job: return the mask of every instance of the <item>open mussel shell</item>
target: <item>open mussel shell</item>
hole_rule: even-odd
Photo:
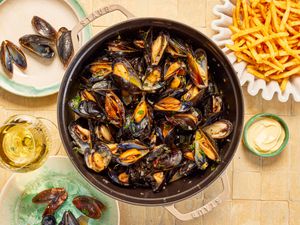
[[[175,58],[182,57],[186,57],[187,49],[183,42],[181,40],[170,38],[168,43],[169,43],[166,49],[166,52],[170,54],[171,56]]]
[[[145,40],[139,39],[137,39],[133,41],[133,44],[137,47],[141,49],[144,49],[145,47]]]
[[[114,40],[107,43],[107,51],[108,55],[115,57],[123,57],[132,56],[136,55],[139,51],[139,49],[137,49],[129,42],[124,40],[118,39],[116,40]]]
[[[161,68],[158,66],[154,66],[156,67],[148,67],[146,70],[145,75],[143,79],[143,90],[147,92],[154,92],[163,87],[162,74]]]
[[[131,64],[133,68],[136,72],[139,77],[142,77],[144,73],[145,69],[145,59],[142,57],[136,57],[128,60],[130,64]]]
[[[194,143],[195,149],[195,161],[199,156],[199,161],[203,161],[205,157],[205,156],[214,161],[218,162],[220,161],[220,157],[219,155],[217,146],[211,138],[200,129],[198,129],[195,134],[195,139]]]
[[[64,212],[61,222],[60,221],[59,225],[80,225],[76,218],[70,210],[69,210],[65,212]]]
[[[162,99],[161,100],[154,104],[154,110],[161,111],[178,112],[184,112],[188,111],[191,107],[192,104],[188,102],[182,102],[179,100],[173,97],[166,97]]]
[[[36,204],[40,204],[49,203],[44,211],[43,216],[52,215],[53,215],[60,206],[65,202],[68,197],[68,195],[67,191],[63,188],[49,188],[51,189],[47,189],[39,193],[35,196],[32,198],[32,202]]]
[[[112,62],[106,59],[101,59],[91,63],[89,66],[89,70],[93,77],[103,78],[112,73]]]
[[[149,153],[149,150],[139,150],[134,148],[132,149],[127,150],[120,154],[120,155],[116,160],[118,163],[124,166],[128,166],[133,164],[137,162],[139,160],[145,156]]]
[[[0,59],[3,69],[7,75],[11,76],[13,73],[13,63],[11,55],[10,56],[9,52],[7,48],[7,45],[5,41],[3,41],[1,45],[1,55]]]
[[[115,183],[122,186],[130,186],[130,183],[129,174],[127,170],[127,167],[123,167],[119,165],[117,165],[112,168],[108,168],[108,175],[111,180]]]
[[[220,120],[215,122],[211,124],[204,127],[203,130],[206,133],[212,138],[215,139],[222,139],[228,137],[231,133],[233,129],[233,126],[231,122],[227,120],[222,119]]]
[[[64,27],[62,27],[58,30],[57,37],[56,46],[58,55],[60,59],[64,66],[65,67],[68,65],[74,54],[74,50],[71,35],[71,31]]]
[[[129,141],[125,141],[118,144],[118,148],[123,151],[125,150],[134,149],[143,150],[147,150],[148,148],[149,147],[140,141],[138,140],[127,140]]]
[[[54,42],[52,40],[42,36],[38,35],[30,34],[32,35],[26,35],[22,36],[19,40],[20,45],[24,48],[35,54],[40,57],[47,59],[51,59],[53,58],[55,54],[54,50],[51,46],[55,45],[54,44]]]
[[[143,98],[139,103],[134,110],[129,126],[129,131],[130,129],[131,134],[134,138],[138,138],[141,140],[148,138],[151,132],[153,121],[153,116],[152,109],[145,99]]]
[[[98,120],[104,121],[106,118],[104,114],[95,101],[88,99],[82,99],[82,97],[77,95],[72,99],[68,103],[70,107],[75,113],[81,117],[86,118],[92,118]]]
[[[112,156],[112,154],[108,146],[103,143],[99,142],[95,143],[92,149],[87,149],[84,154],[85,161],[88,168],[96,172],[100,172],[107,168],[111,160]]]
[[[157,157],[153,162],[153,168],[159,170],[164,170],[162,171],[169,170],[170,170],[180,165],[181,162],[183,157],[182,153],[183,152],[177,149],[173,149],[170,151],[166,151]]]
[[[169,122],[165,121],[160,124],[160,125],[156,127],[156,131],[158,139],[163,143],[170,145],[172,145],[174,141],[175,137],[175,126]]]
[[[209,96],[207,100],[203,102],[202,103],[202,104],[204,108],[204,116],[207,117],[208,120],[214,117],[215,117],[220,114],[223,110],[223,100],[221,96],[217,95],[211,95],[213,96]]]
[[[174,76],[176,75],[181,76],[187,75],[186,74],[186,66],[184,62],[179,60],[178,60],[174,62],[166,61],[166,62],[164,66],[164,80],[168,80]]]
[[[31,21],[33,27],[35,31],[41,35],[54,41],[56,40],[57,33],[56,31],[48,22],[41,18],[37,16],[34,16]]]
[[[91,133],[87,126],[87,120],[83,122],[83,119],[81,118],[77,120],[70,123],[68,127],[69,133],[71,136],[76,146],[75,149],[78,150],[79,153],[84,154],[85,150],[91,147]],[[86,122],[86,124],[83,123],[85,122]]]
[[[114,142],[114,138],[111,130],[112,129],[109,125],[103,124],[97,124],[99,125],[95,126],[94,131],[97,137],[97,138],[106,143],[112,143]]]
[[[150,181],[149,181],[151,185],[153,192],[157,192],[161,191],[161,190],[164,186],[166,183],[166,172],[160,171],[161,172],[156,172],[148,176]]]
[[[205,51],[201,49],[197,49],[194,54],[193,54],[189,52],[187,54],[187,58],[189,69],[191,79],[194,84],[199,88],[207,87],[208,85],[208,74],[207,57]]]
[[[25,54],[24,54],[20,48],[11,42],[7,40],[4,41],[4,42],[10,55],[13,62],[16,65],[21,69],[24,70],[27,68],[27,63]]]
[[[197,169],[197,164],[192,160],[184,160],[182,164],[179,169],[177,169],[173,176],[171,178],[169,182],[173,182],[182,178],[183,177],[189,176],[191,174]]]
[[[112,91],[117,90],[117,88],[114,84],[113,81],[107,79],[103,79],[103,80],[97,82],[92,85],[91,90],[92,91],[93,91],[100,94],[104,94],[108,91]]]
[[[138,76],[136,72],[131,65],[126,59],[122,58],[119,58],[114,61],[113,66],[113,73],[112,77],[119,87],[126,90],[130,93],[133,94],[139,94],[142,88],[142,83]]]
[[[107,93],[105,97],[105,110],[108,118],[110,122],[114,125],[121,128],[125,121],[125,110],[124,106],[122,102],[117,95],[111,91]]]
[[[100,219],[104,209],[105,209],[105,207],[103,203],[97,199],[94,198],[89,196],[78,196],[74,198],[72,202],[75,207],[79,210],[85,215],[90,218],[95,219]]]
[[[163,55],[168,44],[169,36],[166,34],[162,33],[161,32],[153,42],[151,46],[151,65],[155,66],[158,65]]]
[[[171,116],[167,116],[166,119],[174,126],[180,126],[182,129],[187,130],[194,130],[196,129],[199,122],[197,115],[196,115],[192,113],[179,113]]]
[[[192,102],[193,106],[196,106],[197,104],[202,98],[205,92],[205,89],[200,89],[196,86],[192,84],[191,84],[186,87],[187,91],[181,98],[182,101],[185,101]]]

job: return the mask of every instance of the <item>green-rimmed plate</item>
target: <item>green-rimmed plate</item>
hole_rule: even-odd
[[[100,220],[90,220],[88,225],[119,225],[119,207],[117,201],[114,200],[96,190],[83,179],[74,168],[69,159],[65,157],[54,156],[49,158],[43,166],[37,170],[29,173],[17,173],[12,175],[5,185],[0,195],[0,211],[1,225],[40,225],[43,212],[46,206],[47,205],[36,205],[32,203],[32,197],[43,190],[54,187],[64,187],[68,192],[68,199],[58,210],[55,214],[56,219],[60,222],[63,212],[70,209],[77,218],[83,214],[72,205],[72,200],[75,196],[82,195],[92,196],[98,199],[106,206],[106,210],[104,211]]]
[[[6,39],[10,40],[19,46],[18,40],[22,35],[35,33],[31,24],[31,20],[34,15],[42,17],[50,23],[57,31],[60,27],[64,26],[71,30],[81,19],[87,16],[77,0],[0,0],[0,15],[1,20],[0,27],[0,42]],[[14,73],[12,78],[7,78],[0,64],[0,86],[4,89],[10,92],[21,96],[32,97],[40,97],[50,95],[58,92],[61,81],[65,71],[57,56],[52,61],[42,60],[25,50],[24,49],[28,63],[28,69],[24,72],[14,66]],[[80,35],[81,45],[91,38],[92,35],[91,28],[87,27]]]

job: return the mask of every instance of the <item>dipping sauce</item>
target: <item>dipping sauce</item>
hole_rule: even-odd
[[[252,123],[248,129],[247,136],[247,140],[248,144],[252,149],[261,154],[265,154],[272,153],[278,150],[281,146],[282,145],[286,135],[285,131],[281,123],[274,119],[269,117],[261,117],[256,120]]]

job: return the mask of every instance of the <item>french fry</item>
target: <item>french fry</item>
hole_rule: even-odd
[[[274,75],[269,78],[271,78],[276,80],[289,77],[293,75],[298,74],[300,73],[300,65],[296,67],[291,70],[284,72],[278,75]]]
[[[281,83],[280,86],[281,91],[283,92],[286,88],[287,84],[289,80],[288,78],[284,78]]]
[[[290,4],[290,0],[287,0],[286,10],[280,24],[280,31],[284,31],[286,22],[287,22],[290,12],[291,8]]]

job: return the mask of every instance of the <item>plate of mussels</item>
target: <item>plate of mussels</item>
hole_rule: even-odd
[[[0,13],[2,22],[0,25],[1,34],[0,39],[1,46],[0,55],[1,66],[0,67],[0,86],[4,89],[18,95],[30,97],[37,97],[46,96],[57,92],[66,68],[74,53],[71,38],[71,29],[86,15],[77,0],[67,0],[63,1],[59,0],[21,0],[5,0],[0,2]],[[86,42],[91,36],[90,28],[88,26],[81,34],[80,39],[82,43]]]
[[[71,163],[67,157],[57,156],[49,158],[45,164],[37,170],[26,174],[14,174],[7,182],[0,195],[0,212],[2,225],[18,225],[22,224],[27,225],[101,225],[119,225],[119,207],[117,201],[113,200],[105,195],[101,193],[85,182],[83,178],[75,171]]]

